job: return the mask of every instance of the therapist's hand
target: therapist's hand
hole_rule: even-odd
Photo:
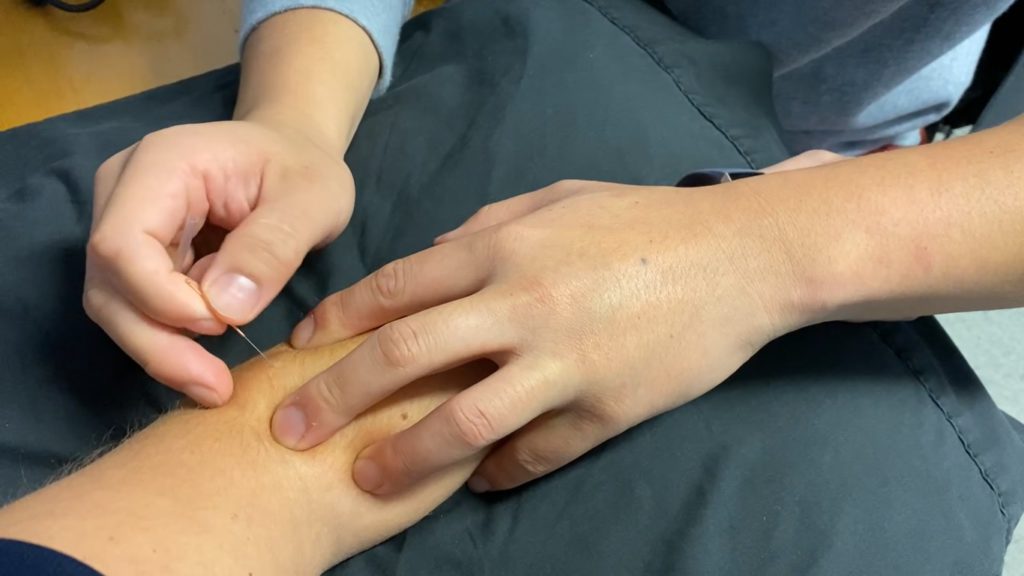
[[[252,320],[276,296],[310,250],[335,238],[349,221],[354,199],[353,180],[339,152],[298,130],[265,122],[230,121],[178,126],[156,132],[106,161],[96,173],[92,227],[87,252],[87,268],[83,299],[86,312],[156,380],[184,392],[203,405],[218,405],[229,399],[233,386],[227,366],[184,333],[219,334],[228,322],[242,325]],[[205,224],[229,231],[212,253],[198,260],[190,242]],[[206,300],[186,282],[186,275],[199,283]]]
[[[272,432],[282,444],[299,450],[315,446],[373,404],[415,379],[474,359],[489,358],[499,367],[493,375],[459,394],[407,430],[368,447],[354,464],[354,480],[365,490],[379,494],[399,492],[434,471],[497,443],[469,483],[477,491],[510,488],[552,471],[635,424],[695,398],[719,384],[768,341],[803,324],[808,318],[798,287],[798,272],[781,234],[787,221],[746,181],[700,189],[628,186],[595,182],[569,181],[485,207],[460,227],[438,239],[435,247],[389,264],[357,284],[324,300],[292,333],[293,346],[316,346],[382,325],[360,347],[283,402],[272,421]]]

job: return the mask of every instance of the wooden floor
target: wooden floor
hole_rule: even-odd
[[[0,130],[122,97],[219,67],[237,61],[237,40],[240,0],[109,0],[90,13],[72,14],[49,8],[35,7],[22,0],[0,0]],[[444,0],[417,0],[417,12],[440,5]]]

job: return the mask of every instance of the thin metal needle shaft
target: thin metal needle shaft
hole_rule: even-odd
[[[233,330],[251,346],[263,359],[268,360],[267,356],[261,351],[259,347],[254,344],[244,333],[241,329],[234,325],[230,325]]]
[[[243,339],[265,360],[269,360],[259,347],[248,338],[241,329],[234,325],[227,324]],[[201,297],[202,297],[208,308],[213,312],[213,308],[196,282],[187,276],[184,279],[187,285]],[[195,234],[194,230],[191,234]]]

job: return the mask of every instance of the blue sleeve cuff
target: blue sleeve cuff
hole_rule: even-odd
[[[240,46],[243,45],[249,34],[260,24],[268,18],[286,11],[301,8],[319,8],[333,11],[346,16],[365,30],[374,43],[379,55],[381,72],[374,94],[376,96],[384,92],[390,83],[401,27],[411,8],[412,0],[243,0]]]
[[[0,567],[4,567],[2,574],[62,576],[102,576],[100,573],[71,557],[50,548],[15,540],[0,539]]]

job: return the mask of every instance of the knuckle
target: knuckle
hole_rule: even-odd
[[[374,273],[372,282],[373,292],[381,302],[386,303],[401,300],[406,290],[409,262],[405,257],[391,262],[387,264]]]
[[[86,288],[83,293],[82,300],[82,304],[86,314],[93,322],[99,323],[104,314],[105,306],[105,300],[96,289]]]
[[[94,190],[107,188],[115,179],[117,175],[116,170],[115,156],[104,161],[96,170],[93,181],[94,185]]]
[[[489,225],[501,220],[502,213],[505,211],[507,206],[505,201],[487,204],[479,208],[467,221],[468,222],[481,227]]]
[[[579,189],[583,186],[585,181],[577,179],[565,179],[555,182],[550,188],[561,191],[571,191]]]
[[[550,314],[556,314],[562,309],[560,305],[562,298],[554,285],[547,281],[536,279],[532,279],[524,282],[519,292],[519,296],[518,304],[526,311],[542,312],[547,315]]]
[[[161,145],[168,136],[173,136],[180,130],[179,127],[174,126],[148,133],[139,140],[138,145],[140,149],[149,149]]]
[[[576,404],[573,411],[577,421],[581,427],[601,430],[618,429],[624,420],[622,416],[625,407],[620,403],[606,396],[593,396]]]
[[[543,475],[550,471],[554,466],[551,458],[528,448],[517,447],[512,451],[511,460],[515,466],[521,469],[531,476],[535,477]]]
[[[101,229],[94,232],[90,237],[87,244],[87,256],[92,258],[104,264],[116,263],[125,243],[117,239],[117,235]]]
[[[324,245],[338,237],[348,225],[351,220],[353,209],[352,199],[354,195],[354,189],[355,185],[350,170],[342,163],[342,169],[337,171],[337,176],[329,178],[329,185],[325,187],[330,191],[326,201],[328,209],[325,214],[328,218],[326,234],[320,245]]]
[[[201,129],[205,126],[202,124],[195,124],[186,123],[182,124],[177,124],[165,127],[148,133],[141,138],[139,142],[140,146],[144,144],[152,145],[155,143],[159,144],[173,138],[195,134],[197,129]]]
[[[340,185],[348,189],[355,189],[355,183],[354,176],[349,166],[343,160],[335,164],[337,175],[332,179]]]
[[[399,477],[405,483],[410,483],[416,480],[419,475],[409,452],[397,446],[393,446],[391,450],[391,457],[392,473]]]
[[[500,439],[494,418],[488,411],[478,404],[463,401],[453,400],[450,404],[448,415],[452,429],[457,439],[472,448],[477,449],[485,448]]]
[[[332,414],[341,416],[343,409],[347,406],[339,382],[333,378],[322,377],[314,381],[311,388],[313,399],[317,406]]]
[[[300,234],[289,224],[282,222],[264,220],[259,227],[259,232],[251,235],[245,239],[245,251],[249,261],[261,264],[271,270],[290,270],[298,267],[305,252],[300,240]]]
[[[802,156],[816,164],[819,164],[829,162],[841,158],[841,155],[832,152],[827,150],[819,149],[814,149],[803,153]]]
[[[384,365],[391,368],[402,369],[414,365],[422,356],[425,347],[422,332],[406,320],[398,320],[385,325],[376,332],[376,341],[379,355]]]
[[[346,313],[347,307],[344,302],[343,292],[331,296],[324,300],[317,306],[313,309],[312,314],[314,318],[314,324],[317,330],[330,330],[337,326],[346,326]]]
[[[476,210],[469,220],[476,222],[484,221],[488,220],[495,211],[495,205],[492,203],[483,206]]]
[[[503,259],[515,257],[522,250],[524,245],[528,240],[529,232],[520,224],[516,222],[512,222],[495,228],[494,232],[490,236],[490,245],[489,247],[492,257],[496,259]]]

